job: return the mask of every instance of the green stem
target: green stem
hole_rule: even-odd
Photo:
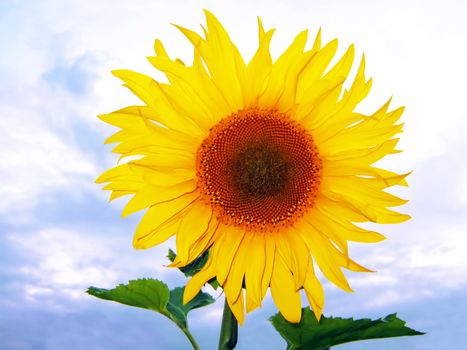
[[[222,322],[218,350],[234,350],[237,343],[238,337],[238,326],[237,321],[235,317],[229,307],[227,301],[225,301],[224,306]]]
[[[200,350],[200,348],[193,336],[188,329],[188,328],[181,325],[179,323],[174,317],[173,315],[168,312],[166,313],[161,313],[165,316],[174,322],[178,327],[186,336],[193,347],[194,350]]]
[[[181,329],[185,334],[189,340],[191,344],[192,345],[194,350],[200,350],[200,349],[197,343],[192,335],[187,328],[181,328]]]

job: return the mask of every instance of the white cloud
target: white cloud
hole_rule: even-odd
[[[72,299],[81,299],[86,297],[85,290],[91,285],[99,287],[111,288],[120,283],[125,283],[130,279],[142,277],[154,277],[164,279],[170,276],[172,270],[164,267],[168,262],[166,255],[168,243],[150,251],[136,251],[131,248],[131,239],[126,235],[119,235],[115,233],[111,236],[94,233],[87,233],[59,228],[49,228],[21,234],[14,232],[7,235],[7,242],[15,251],[27,254],[28,259],[21,262],[15,267],[17,276],[26,283],[16,287],[26,300],[33,302],[41,302],[46,301],[59,307],[63,300]]]
[[[91,182],[96,173],[95,165],[83,155],[76,146],[66,141],[64,137],[48,128],[33,111],[23,110],[16,110],[12,108],[1,108],[0,113],[3,117],[0,121],[0,129],[6,131],[0,139],[0,146],[2,154],[2,161],[0,165],[0,174],[2,181],[2,200],[0,204],[0,213],[9,216],[9,221],[21,221],[28,218],[32,209],[50,192],[60,189],[73,195],[73,192],[79,192]]]
[[[352,249],[355,260],[368,267],[377,271],[376,273],[347,273],[350,284],[357,293],[352,296],[340,296],[348,300],[361,300],[356,304],[345,305],[345,309],[356,310],[362,308],[371,309],[383,307],[399,307],[404,304],[428,300],[462,290],[467,286],[467,256],[465,250],[467,239],[465,233],[467,229],[467,221],[461,218],[450,223],[446,220],[438,222],[427,219],[422,223],[415,223],[398,230],[394,228],[389,236],[389,240],[375,245],[363,245]],[[327,291],[334,287],[327,286]]]

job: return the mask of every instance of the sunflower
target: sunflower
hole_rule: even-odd
[[[155,57],[148,57],[152,65],[167,76],[165,83],[126,69],[112,72],[144,103],[99,116],[102,120],[121,129],[105,142],[118,143],[113,151],[130,160],[106,171],[97,179],[97,183],[108,183],[103,189],[112,191],[110,200],[126,195],[132,196],[123,211],[123,216],[147,209],[135,232],[133,243],[135,248],[144,249],[160,244],[175,235],[177,256],[171,266],[183,267],[209,249],[209,257],[204,268],[187,282],[183,302],[189,302],[207,282],[215,277],[224,290],[227,302],[238,321],[243,322],[244,314],[260,306],[269,287],[275,304],[289,322],[299,322],[301,317],[301,292],[302,288],[316,316],[320,318],[324,304],[323,288],[315,273],[317,266],[327,279],[345,291],[352,291],[341,268],[356,271],[370,271],[352,260],[348,253],[348,241],[370,243],[384,240],[384,235],[358,227],[356,223],[400,223],[410,217],[387,209],[407,202],[385,191],[391,185],[407,185],[404,175],[374,167],[374,163],[386,155],[396,153],[397,134],[402,131],[402,124],[396,124],[404,109],[388,110],[390,101],[371,115],[354,112],[355,108],[368,94],[372,82],[364,76],[365,61],[363,56],[355,77],[348,90],[343,87],[354,61],[354,46],[350,46],[342,57],[329,68],[337,48],[337,39],[322,46],[319,31],[311,49],[306,49],[307,31],[302,31],[276,61],[272,61],[269,48],[274,30],[265,31],[259,19],[259,47],[247,65],[221,24],[213,14],[205,10],[207,24],[203,37],[188,29],[177,26],[194,47],[193,63],[187,66],[179,59],[170,58],[161,42],[155,41]]]

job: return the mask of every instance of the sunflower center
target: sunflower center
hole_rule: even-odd
[[[269,142],[266,140],[260,141],[248,144],[236,154],[234,154],[232,162],[232,177],[233,183],[238,190],[244,193],[255,197],[262,196],[274,196],[280,194],[286,189],[286,185],[289,175],[289,171],[290,165],[286,158],[274,143]]]
[[[240,226],[248,230],[271,232],[283,227],[292,225],[306,211],[313,206],[321,176],[321,160],[312,138],[300,124],[292,120],[288,115],[272,110],[251,109],[238,112],[222,120],[210,130],[210,134],[203,142],[197,153],[197,173],[198,185],[205,200],[210,202],[220,221],[226,224]]]

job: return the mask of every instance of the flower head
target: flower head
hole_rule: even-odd
[[[373,163],[395,150],[398,139],[392,138],[402,130],[402,124],[396,124],[404,108],[388,111],[389,102],[370,116],[353,111],[368,93],[372,82],[364,77],[364,56],[349,90],[342,91],[353,62],[354,50],[352,45],[334,66],[327,69],[337,49],[337,39],[322,46],[319,32],[311,49],[306,49],[307,31],[301,33],[274,63],[269,51],[273,31],[265,31],[259,20],[259,47],[250,62],[246,63],[220,23],[210,12],[206,11],[207,26],[203,37],[190,30],[177,26],[194,47],[194,62],[188,66],[178,59],[170,59],[160,40],[155,42],[156,55],[148,60],[167,76],[167,82],[158,82],[144,75],[126,70],[113,71],[143,102],[99,117],[106,122],[122,129],[107,140],[118,144],[113,151],[133,160],[106,171],[97,181],[108,184],[103,189],[112,190],[111,199],[126,195],[132,195],[122,214],[127,215],[142,209],[148,209],[136,230],[133,243],[136,248],[150,248],[176,235],[177,256],[172,266],[186,266],[209,248],[209,257],[205,267],[189,281],[185,289],[184,302],[191,300],[208,280],[216,278],[225,291],[226,299],[239,322],[244,320],[244,309],[251,311],[260,305],[269,287],[279,311],[291,322],[299,322],[301,315],[300,289],[303,289],[317,317],[321,316],[324,303],[323,289],[315,274],[315,267],[319,267],[326,278],[344,290],[351,290],[342,270],[369,271],[349,258],[348,241],[369,243],[383,240],[383,236],[355,225],[362,222],[399,223],[410,217],[388,209],[406,202],[384,190],[392,185],[406,185],[405,176],[375,167]]]

